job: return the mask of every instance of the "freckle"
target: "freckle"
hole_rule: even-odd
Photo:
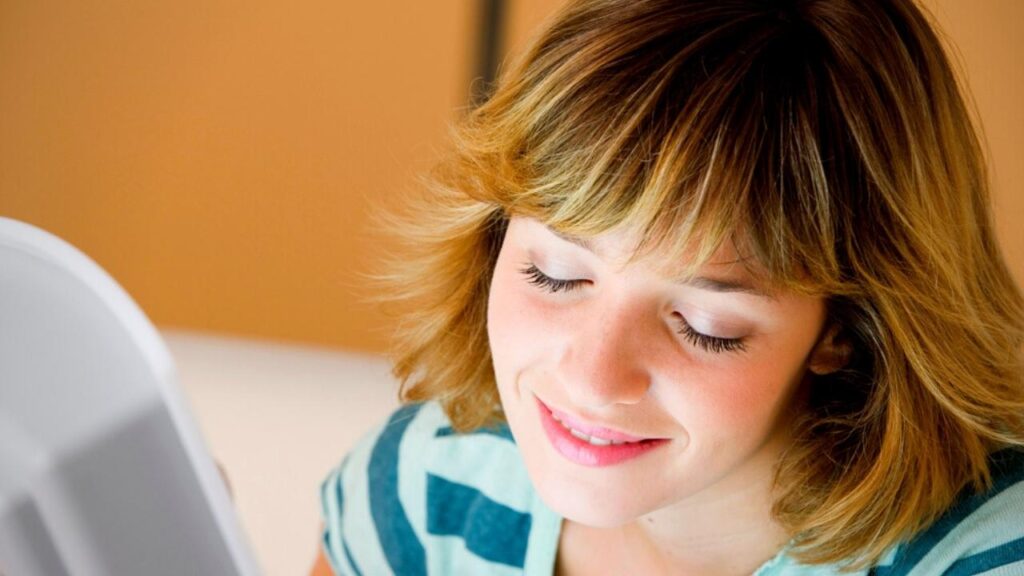
[[[647,518],[647,521],[652,524],[655,522],[653,518]]]

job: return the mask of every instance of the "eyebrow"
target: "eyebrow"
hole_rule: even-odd
[[[704,276],[696,276],[677,279],[676,283],[704,290],[723,293],[744,293],[773,300],[775,299],[771,294],[751,284],[738,279],[721,279]],[[546,227],[560,239],[578,246],[590,252],[594,252],[592,243],[586,239],[560,232]]]
[[[565,241],[581,247],[589,251],[594,252],[591,242],[586,239],[564,233],[553,229],[548,226],[544,227],[559,238]]]
[[[717,279],[703,276],[697,276],[680,281],[680,283],[695,287],[701,289],[724,293],[736,292],[745,293],[770,299],[774,299],[770,294],[748,283],[738,280]]]

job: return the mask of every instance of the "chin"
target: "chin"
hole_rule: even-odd
[[[539,478],[531,478],[538,494],[545,504],[560,516],[573,522],[597,528],[612,528],[624,525],[654,510],[656,506],[649,506],[636,499],[639,491],[607,490],[571,482],[564,478],[554,478],[543,475]]]

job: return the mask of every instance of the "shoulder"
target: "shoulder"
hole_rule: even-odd
[[[983,574],[987,576],[1014,576],[1024,574],[1024,450],[1003,450],[990,456],[993,484],[989,491],[978,494],[966,490],[942,517],[923,532],[893,548],[879,564],[863,571],[847,572],[841,564],[819,565],[805,565],[798,562],[784,551],[758,571],[755,576],[839,576],[844,574],[867,576],[966,576]]]
[[[467,434],[455,433],[439,404],[433,403],[405,405],[362,439],[338,468],[331,472],[320,487],[325,528],[324,547],[337,572],[347,574],[389,572],[405,574],[457,573],[521,574],[529,560],[527,552],[528,544],[544,547],[536,540],[546,533],[549,541],[553,515],[542,506],[534,493],[512,437],[505,427],[482,430]]]
[[[874,576],[911,576],[931,574],[944,574],[964,576],[977,574],[998,575],[1024,574],[1024,450],[1007,449],[993,454],[991,458],[993,481],[991,489],[984,493],[965,492],[957,501],[935,524],[897,549],[889,562],[872,570]]]

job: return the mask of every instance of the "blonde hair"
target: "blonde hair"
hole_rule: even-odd
[[[396,337],[396,372],[406,401],[440,400],[457,429],[469,430],[502,420],[485,328],[489,280],[510,214],[534,217],[559,231],[586,237],[626,223],[646,232],[641,248],[663,250],[695,270],[724,242],[736,242],[774,286],[827,297],[829,313],[855,351],[845,370],[812,378],[808,402],[794,442],[778,464],[775,515],[796,539],[795,557],[807,563],[844,562],[853,569],[875,561],[890,547],[929,526],[966,486],[981,491],[990,481],[987,456],[998,447],[1024,445],[1024,304],[994,241],[983,155],[954,74],[928,19],[908,0],[836,0],[773,2],[651,0],[585,0],[570,3],[536,39],[528,53],[502,76],[493,97],[458,124],[452,153],[437,167],[427,191],[394,225],[408,247],[390,266],[391,297],[402,305],[402,325]]]

